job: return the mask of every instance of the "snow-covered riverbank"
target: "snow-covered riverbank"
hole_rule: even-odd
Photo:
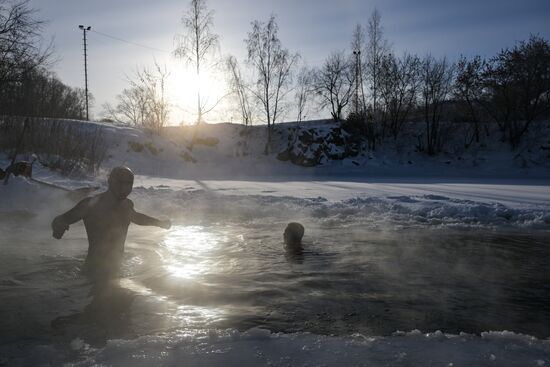
[[[227,126],[204,132],[203,139],[217,137],[219,143],[187,150],[184,144],[129,128],[108,127],[112,144],[102,171],[97,177],[66,178],[35,163],[34,178],[69,189],[95,185],[104,191],[109,168],[124,163],[137,173],[131,198],[140,212],[171,218],[174,225],[169,231],[132,226],[127,239],[122,288],[134,295],[128,311],[132,317],[114,333],[76,326],[60,335],[49,326],[53,318],[81,312],[88,303],[88,286],[79,271],[88,246],[83,225],[75,224],[61,242],[51,238],[50,221],[56,215],[70,208],[78,200],[65,190],[13,176],[7,186],[0,185],[0,246],[3,250],[0,265],[1,324],[0,365],[19,366],[51,365],[86,366],[265,365],[282,366],[343,365],[544,366],[550,364],[548,316],[544,308],[550,300],[547,284],[550,231],[550,179],[545,164],[523,166],[508,162],[506,154],[492,152],[494,165],[476,159],[416,158],[410,163],[385,152],[308,168],[277,160],[274,155],[264,156],[260,150],[248,156],[236,155],[227,129],[238,131],[238,127]],[[305,255],[296,260],[284,256],[281,233],[288,221],[299,221],[306,226]],[[182,151],[193,155],[195,162],[182,158]]]

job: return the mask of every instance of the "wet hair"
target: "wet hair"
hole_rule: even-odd
[[[113,193],[118,199],[124,199],[131,193],[133,184],[134,176],[133,172],[127,167],[123,166],[119,166],[112,169],[108,179],[108,187],[109,191]]]
[[[108,181],[119,179],[121,177],[125,175],[130,176],[133,178],[134,176],[133,172],[127,167],[125,166],[117,166],[112,169],[109,176]]]
[[[119,167],[114,167],[111,171],[109,175],[108,182],[109,186],[113,186],[112,185],[115,181],[119,181],[121,178],[126,177],[130,177],[133,181],[134,175],[133,173],[128,167],[124,166],[117,166]]]
[[[299,223],[295,222],[291,222],[286,226],[284,233],[284,240],[286,245],[300,245],[305,231],[304,226]]]

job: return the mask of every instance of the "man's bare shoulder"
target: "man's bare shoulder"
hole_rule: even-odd
[[[86,197],[82,199],[77,203],[77,206],[88,206],[93,203],[93,201],[94,197]]]
[[[74,208],[78,210],[84,218],[94,207],[96,207],[99,200],[100,195],[97,195],[93,196],[85,197],[76,204]]]
[[[103,192],[92,196],[90,196],[82,200],[82,202],[86,201],[88,205],[92,205],[93,206],[100,202],[101,200],[105,198],[106,194],[107,193]]]
[[[129,209],[134,209],[134,204],[132,200],[127,198],[125,199],[124,200],[124,201],[123,205]]]
[[[91,196],[87,197],[81,200],[77,205],[81,205],[93,210],[95,209],[99,209],[105,206],[106,203],[110,201],[109,197],[106,192],[104,192]]]

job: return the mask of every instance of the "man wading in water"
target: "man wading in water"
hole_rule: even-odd
[[[129,225],[133,223],[144,226],[155,226],[167,229],[171,228],[171,222],[167,220],[160,220],[135,211],[133,202],[126,197],[132,192],[134,175],[128,167],[116,167],[111,171],[108,181],[108,190],[95,196],[81,200],[77,205],[65,213],[55,218],[51,224],[54,238],[60,239],[73,223],[83,220],[88,238],[89,245],[84,267],[84,272],[94,284],[92,290],[94,301],[87,307],[87,311],[97,311],[102,313],[106,302],[113,307],[113,288],[109,286],[110,281],[118,277],[123,257],[124,247]],[[111,308],[111,312],[117,312]]]

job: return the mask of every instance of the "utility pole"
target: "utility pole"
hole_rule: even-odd
[[[359,50],[354,50],[353,53],[355,56],[355,90],[356,88],[355,95],[355,112],[358,116],[359,114],[359,98],[360,70],[360,55],[361,51]]]
[[[88,92],[88,88],[87,67],[87,43],[86,32],[91,30],[91,26],[89,26],[85,27],[84,25],[80,25],[78,26],[83,32],[84,54],[84,58],[85,80],[85,91],[86,113],[86,120],[89,120],[89,109]]]

